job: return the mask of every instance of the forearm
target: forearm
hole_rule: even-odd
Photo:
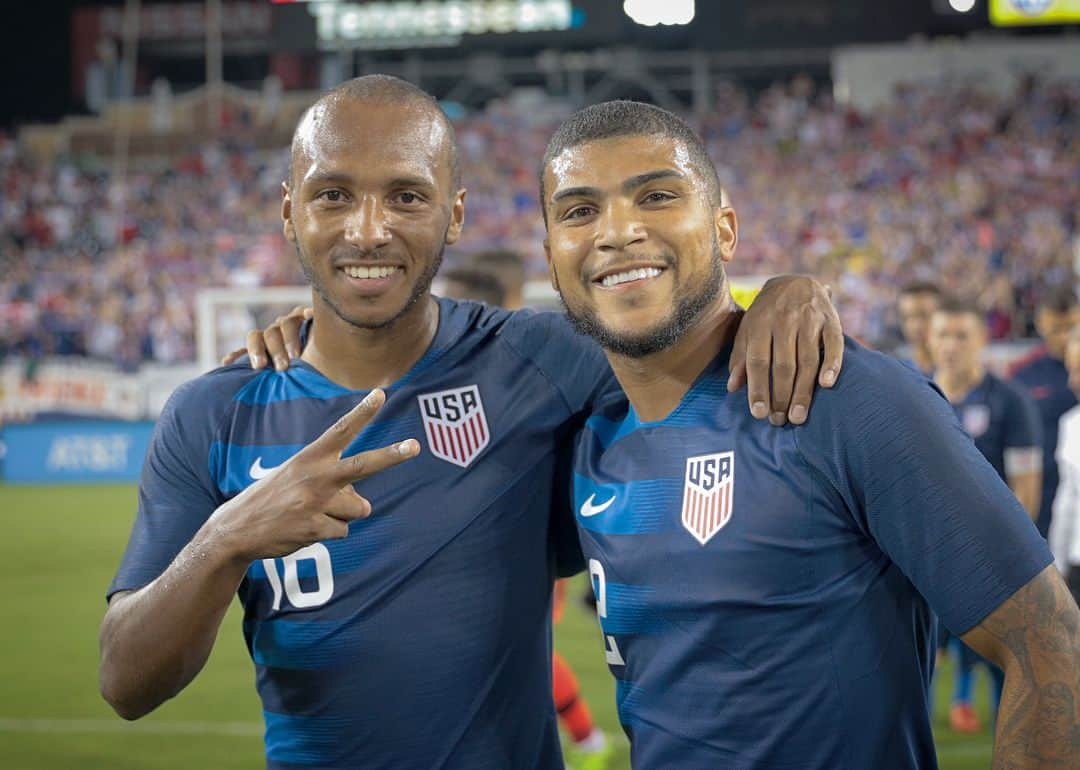
[[[204,666],[224,616],[248,565],[232,557],[215,543],[211,533],[201,530],[159,578],[134,593],[114,599],[102,623],[100,638],[100,685],[102,694],[119,715],[127,719],[136,719],[148,713],[183,689]]]
[[[1041,477],[1034,474],[1010,475],[1009,486],[1033,522],[1037,520],[1041,503]]]
[[[1004,691],[997,719],[993,767],[997,770],[1080,769],[1080,614],[1058,572],[1051,566],[1018,593],[1020,611],[998,617],[994,613],[982,624],[980,631],[966,634],[964,640],[1002,667],[1006,674]]]

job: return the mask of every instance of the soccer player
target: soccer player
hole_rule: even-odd
[[[526,271],[524,257],[519,253],[509,249],[491,249],[475,253],[469,261],[470,266],[493,273],[506,290],[506,297],[501,306],[514,310],[524,307],[524,291],[526,280]]]
[[[349,81],[320,99],[303,117],[293,137],[290,177],[283,185],[282,225],[313,288],[313,318],[302,357],[286,372],[232,365],[179,387],[162,413],[142,473],[137,517],[102,621],[100,679],[103,696],[125,718],[139,718],[182,690],[203,667],[233,594],[244,606],[244,631],[264,712],[267,765],[271,770],[380,768],[555,769],[562,766],[551,694],[550,598],[555,572],[580,567],[573,524],[564,518],[569,440],[613,381],[601,351],[573,331],[561,315],[504,311],[430,295],[443,250],[461,234],[465,202],[452,126],[430,95],[395,78],[372,76]],[[784,279],[767,287],[754,305],[759,329],[747,333],[736,365],[749,373],[748,397],[761,417],[767,412],[770,345],[777,365],[793,370],[795,339],[825,340],[824,370],[840,369],[835,318],[820,286],[805,279]],[[816,353],[809,374],[800,366],[773,410],[805,406],[820,364]],[[365,403],[356,417],[326,429],[359,402]],[[352,438],[384,397],[385,402],[357,439]],[[353,490],[347,482],[376,472]]]
[[[1061,418],[1058,444],[1056,454],[1060,479],[1055,498],[1049,534],[1049,543],[1059,569],[1065,577],[1075,601],[1080,605],[1080,405],[1071,409]],[[1069,384],[1074,393],[1080,393],[1080,327],[1074,327],[1068,337],[1065,354],[1065,362],[1069,377]]]
[[[927,339],[931,316],[941,301],[941,290],[932,283],[919,281],[907,284],[901,288],[898,299],[897,308],[901,331],[905,341],[910,349],[910,358],[904,360],[913,368],[929,377],[933,369],[933,365]]]
[[[1037,304],[1035,318],[1036,330],[1044,343],[1014,364],[1011,371],[1011,379],[1025,389],[1036,403],[1042,419],[1043,435],[1043,478],[1040,507],[1037,524],[1039,530],[1045,537],[1049,530],[1053,507],[1053,499],[1058,486],[1058,471],[1055,455],[1060,417],[1079,402],[1068,384],[1068,374],[1064,365],[1065,345],[1071,328],[1077,324],[1080,315],[1075,290],[1070,286],[1062,286],[1049,291]]]
[[[961,425],[974,441],[976,446],[1010,488],[1033,520],[1038,515],[1042,464],[1041,427],[1035,406],[1022,390],[987,371],[981,360],[988,338],[984,317],[974,305],[949,298],[941,301],[931,317],[928,336],[935,381],[951,404]],[[960,732],[977,732],[982,728],[971,704],[975,665],[986,664],[992,679],[992,711],[996,713],[1004,681],[1002,671],[972,651],[955,636],[948,642],[955,661],[954,687],[949,716],[951,728]]]
[[[506,289],[496,275],[476,267],[465,266],[444,270],[438,278],[441,285],[440,295],[449,298],[471,300],[485,303],[494,307],[505,307]]]
[[[600,342],[625,393],[601,405],[577,440],[573,492],[581,540],[596,593],[606,658],[615,677],[619,716],[631,741],[632,763],[637,768],[934,768],[936,759],[926,703],[932,663],[932,608],[964,641],[1006,670],[1006,685],[997,732],[995,767],[1076,767],[1080,695],[1080,617],[1043,541],[1020,504],[956,423],[949,404],[928,381],[897,361],[848,342],[844,373],[835,389],[821,392],[804,427],[774,431],[749,418],[727,393],[727,352],[742,315],[729,294],[724,265],[734,257],[738,235],[735,211],[720,204],[717,176],[698,137],[677,117],[649,105],[614,101],[587,108],[565,120],[548,145],[541,172],[551,278],[575,324]]]

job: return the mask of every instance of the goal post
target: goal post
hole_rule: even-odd
[[[196,295],[196,354],[201,373],[217,368],[224,354],[244,345],[247,331],[265,327],[278,316],[288,312],[297,305],[310,305],[312,301],[311,287],[305,286],[254,287],[250,288],[220,287],[201,289]]]

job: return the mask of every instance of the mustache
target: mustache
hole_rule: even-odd
[[[394,258],[391,250],[386,247],[369,250],[345,247],[336,247],[329,253],[329,258],[332,265],[347,264],[359,261],[389,261]]]

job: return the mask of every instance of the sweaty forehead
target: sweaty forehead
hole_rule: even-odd
[[[444,122],[422,105],[360,101],[352,98],[316,104],[304,117],[294,135],[291,161],[293,182],[299,184],[314,174],[341,172],[348,173],[378,169],[431,178],[433,182],[448,181],[450,173],[448,134]]]
[[[547,178],[547,191],[549,196],[560,188],[579,186],[605,188],[618,185],[630,177],[661,169],[671,169],[679,172],[689,179],[697,180],[701,178],[691,159],[690,153],[682,142],[672,137],[651,134],[614,137],[587,141],[567,148],[551,159],[544,173]]]

